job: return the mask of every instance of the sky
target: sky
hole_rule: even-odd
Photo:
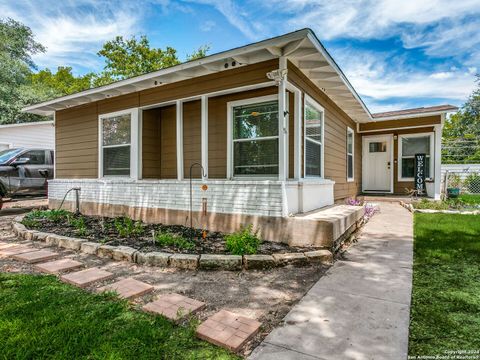
[[[77,75],[103,69],[103,60],[96,54],[105,42],[119,35],[127,37],[146,35],[154,47],[174,46],[182,60],[195,49],[203,45],[209,45],[211,54],[307,27],[312,29],[344,72],[371,112],[377,112],[442,104],[462,105],[475,87],[475,74],[480,73],[480,0],[245,0],[241,1],[225,0],[113,0],[109,1],[95,0],[0,0],[0,18],[10,17],[23,23],[31,28],[37,40],[47,48],[47,52],[33,56],[38,69],[71,66]]]

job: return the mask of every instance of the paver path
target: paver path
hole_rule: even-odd
[[[381,210],[365,226],[358,242],[348,250],[344,260],[338,262],[310,290],[307,294],[288,314],[284,319],[284,325],[274,330],[252,354],[250,358],[255,360],[312,359],[398,360],[407,358],[409,314],[411,296],[413,249],[413,222],[411,213],[398,204],[380,203]]]

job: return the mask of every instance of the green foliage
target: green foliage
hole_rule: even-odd
[[[105,58],[106,65],[102,74],[103,77],[110,77],[112,81],[124,79],[176,65],[180,63],[174,48],[168,47],[164,50],[159,48],[152,48],[147,37],[142,35],[138,41],[135,37],[125,40],[122,36],[118,36],[113,40],[106,42],[98,53],[98,55]]]
[[[160,316],[154,316],[134,309],[127,301],[119,299],[111,294],[93,294],[61,282],[53,276],[45,276],[10,274],[0,274],[0,331],[2,358],[7,359],[149,359],[239,359],[225,350],[196,338],[194,324],[186,327],[177,325]]]
[[[461,194],[460,196],[460,200],[464,202],[465,204],[472,205],[480,206],[480,194]]]
[[[480,349],[480,338],[477,333],[480,323],[480,274],[480,243],[477,238],[480,231],[480,215],[431,214],[414,214],[414,250],[413,285],[409,340],[409,355],[434,356],[456,349]]]
[[[180,235],[169,232],[162,232],[161,233],[157,233],[154,237],[157,244],[161,246],[174,246],[181,249],[192,249],[196,246],[191,241],[185,238]]]
[[[73,214],[65,210],[59,209],[61,210],[53,209],[51,210],[34,210],[29,213],[25,215],[24,219],[45,219],[51,221],[55,223],[58,223],[66,219]]]
[[[459,198],[452,198],[442,201],[435,201],[426,199],[422,199],[419,201],[411,203],[415,209],[445,210],[467,210],[473,208],[479,204],[480,204],[480,195],[476,196],[475,195],[461,194]]]
[[[68,223],[75,228],[78,235],[81,236],[85,236],[87,233],[87,226],[85,222],[85,217],[81,216],[76,217],[72,215],[68,215],[67,218]]]
[[[36,115],[26,114],[20,114],[20,110],[26,105],[36,101],[37,97],[33,89],[29,88],[28,77],[35,65],[32,59],[32,55],[39,53],[44,52],[45,48],[40,44],[36,42],[30,28],[12,19],[0,20],[0,123],[4,124],[18,122],[20,115],[23,121],[29,121],[45,119]]]
[[[140,221],[134,221],[127,217],[119,217],[114,219],[114,226],[116,230],[121,237],[132,237],[139,236],[143,235],[144,229]]]
[[[478,87],[470,96],[467,101],[458,112],[446,120],[443,130],[442,163],[480,163],[480,75],[477,75],[477,81]]]
[[[479,193],[480,191],[480,174],[478,173],[470,173],[465,180],[465,184],[470,192],[475,193]]]
[[[201,46],[191,54],[188,54],[187,57],[187,61],[191,61],[203,58],[205,57],[210,49],[210,46],[208,45],[205,45]]]
[[[24,218],[21,223],[26,227],[30,229],[33,229],[40,228],[41,224],[38,220],[34,218],[24,217]]]
[[[82,76],[78,76],[73,75],[71,67],[65,67],[59,66],[54,74],[49,68],[30,74],[29,79],[32,87],[37,89],[38,92],[44,91],[47,98],[52,98],[66,95],[82,91],[90,88],[94,77],[93,72]]]
[[[261,239],[257,235],[258,231],[253,231],[253,226],[249,224],[249,226],[237,232],[230,234],[225,237],[226,244],[226,248],[230,253],[235,255],[256,254],[261,243]]]

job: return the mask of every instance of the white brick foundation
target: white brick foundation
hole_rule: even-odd
[[[298,203],[304,202],[303,212],[324,206],[333,204],[333,182],[308,183],[309,194],[305,200],[305,186],[298,186],[298,182],[290,181],[283,183],[279,181],[268,180],[260,181],[243,181],[209,180],[205,181],[195,180],[193,184],[193,211],[202,211],[202,198],[207,198],[207,212],[212,213],[238,214],[280,217],[296,213],[302,210]],[[56,179],[48,182],[49,199],[61,201],[69,189],[76,187],[81,188],[80,195],[81,202],[115,205],[121,205],[139,208],[160,208],[174,210],[189,210],[190,193],[189,180],[140,180],[136,181],[123,179]],[[75,192],[71,191],[66,197],[66,201],[75,201]],[[200,189],[205,184],[209,186],[205,192]]]

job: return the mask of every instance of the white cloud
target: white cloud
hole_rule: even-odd
[[[240,31],[248,38],[252,40],[258,39],[259,35],[261,38],[263,35],[258,33],[255,28],[250,21],[248,16],[247,11],[238,6],[231,0],[184,0],[187,2],[195,3],[199,4],[212,6],[226,18],[226,20]]]
[[[396,56],[386,52],[365,51],[349,48],[344,48],[335,50],[335,58],[354,87],[363,98],[372,112],[385,111],[400,108],[408,103],[410,108],[419,102],[423,103],[435,99],[450,102],[454,105],[461,104],[475,88],[475,78],[467,68],[459,68],[448,71],[433,71],[420,70],[407,66],[405,58]]]
[[[206,32],[208,32],[212,30],[216,25],[215,21],[209,20],[208,20],[204,22],[200,25],[200,30]]]
[[[46,53],[34,55],[34,61],[41,67],[45,66],[54,67],[62,65],[75,65],[90,68],[97,68],[101,62],[96,55],[102,44],[118,35],[128,36],[134,34],[137,29],[137,23],[141,16],[140,12],[120,3],[106,3],[89,0],[82,0],[74,3],[54,1],[43,1],[42,6],[38,6],[38,2],[25,0],[14,3],[0,2],[0,12],[29,26],[32,30],[37,41],[46,47]]]

